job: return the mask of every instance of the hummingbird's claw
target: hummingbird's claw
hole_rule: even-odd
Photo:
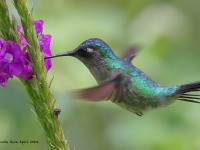
[[[142,116],[144,114],[142,112],[138,112],[136,113],[138,116]]]

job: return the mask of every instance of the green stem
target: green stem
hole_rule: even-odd
[[[63,131],[59,121],[57,115],[54,115],[54,109],[56,100],[51,91],[49,83],[47,81],[47,75],[46,71],[44,67],[44,57],[40,50],[38,39],[37,39],[33,24],[33,20],[31,12],[28,8],[27,4],[27,0],[13,0],[13,3],[21,19],[21,22],[26,40],[28,44],[27,48],[32,61],[32,66],[34,73],[34,78],[29,81],[25,81],[21,79],[20,80],[25,86],[28,93],[33,103],[36,113],[44,131],[46,138],[48,144],[52,150],[69,150],[68,145],[63,134]],[[0,36],[7,40],[12,40],[20,44],[18,33],[16,29],[16,23],[14,18],[10,20],[10,17],[7,6],[5,0],[0,0]]]

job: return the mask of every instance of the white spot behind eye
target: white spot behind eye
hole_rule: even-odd
[[[88,53],[89,52],[93,52],[95,50],[91,48],[87,48]]]

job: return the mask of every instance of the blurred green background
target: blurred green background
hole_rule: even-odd
[[[50,33],[53,37],[51,45],[51,49],[54,54],[74,49],[78,45],[85,40],[92,37],[97,37],[102,39],[107,42],[118,56],[126,46],[134,44],[140,45],[142,50],[138,57],[132,63],[142,70],[156,81],[164,85],[178,84],[182,84],[193,81],[200,80],[200,8],[200,1],[196,0],[111,0],[103,0],[99,1],[95,0],[41,0],[43,1],[36,0],[29,2],[33,9],[33,14],[35,19],[41,19],[45,20],[44,29],[44,33]],[[97,83],[84,65],[76,59],[68,57],[64,57],[53,60],[53,66],[49,74],[49,79],[54,78],[52,86],[52,90],[57,98],[57,102],[56,106],[62,110],[60,120],[71,149],[82,150],[173,150],[200,150],[200,105],[178,101],[167,107],[147,112],[143,117],[139,117],[109,102],[92,103],[70,99],[68,95],[69,91],[73,89],[78,89],[96,85]],[[9,81],[6,88],[0,87],[0,141],[7,140],[38,140],[39,144],[0,144],[0,149],[5,150],[23,150],[48,149],[41,127],[35,115],[31,110],[30,100],[23,86],[16,77]],[[11,9],[12,13],[16,13],[14,9]]]

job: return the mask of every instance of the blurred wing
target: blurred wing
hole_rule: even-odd
[[[131,62],[132,59],[138,54],[139,50],[140,49],[136,46],[131,46],[127,48],[126,48],[123,53],[121,57],[123,59],[129,62]]]
[[[105,100],[112,95],[113,91],[113,90],[115,87],[115,82],[110,82],[108,83],[94,87],[84,89],[76,91],[75,96],[77,96],[79,98],[91,101],[100,101]]]
[[[74,92],[75,97],[86,100],[95,102],[100,101],[111,99],[115,102],[122,102],[124,95],[125,97],[126,89],[128,86],[128,78],[120,73],[120,74],[115,75],[108,79],[104,82],[98,86],[93,87],[85,89],[84,89]]]

